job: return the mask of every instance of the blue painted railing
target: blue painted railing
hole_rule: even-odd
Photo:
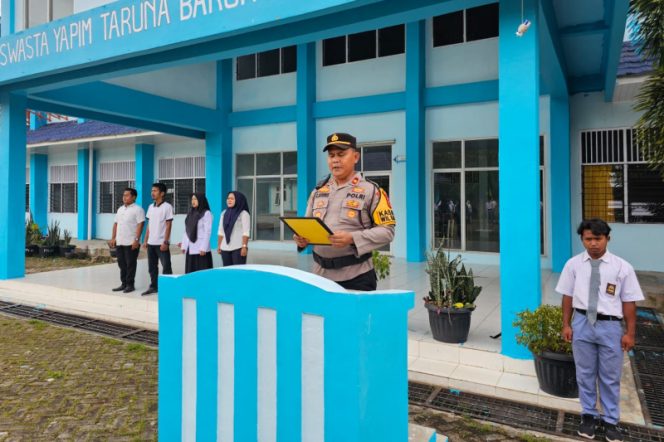
[[[161,276],[159,284],[159,440],[164,441],[342,441],[347,442],[373,440],[402,442],[408,439],[407,380],[407,314],[414,304],[414,293],[401,291],[348,292],[333,282],[305,272],[285,267],[255,265],[217,269],[180,276]]]

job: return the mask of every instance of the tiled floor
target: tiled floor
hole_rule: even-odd
[[[500,286],[498,266],[472,265],[476,283],[484,288],[477,301],[477,309],[473,312],[469,340],[462,345],[441,343],[433,340],[422,298],[428,294],[429,282],[424,263],[409,263],[401,259],[393,259],[390,277],[379,282],[379,289],[413,290],[416,294],[416,305],[409,314],[409,370],[411,379],[428,382],[465,391],[496,396],[574,411],[579,409],[578,400],[555,398],[539,390],[532,361],[515,360],[501,355],[501,340],[489,337],[500,332]],[[94,310],[92,316],[102,319],[125,318],[130,324],[157,327],[157,296],[140,297],[140,293],[148,287],[147,261],[141,258],[138,263],[136,286],[137,291],[131,294],[118,294],[110,289],[120,284],[117,265],[112,264],[35,274],[20,279],[0,282],[0,299],[18,302],[28,299],[25,303],[53,308],[59,307],[77,314],[84,313],[86,308]],[[311,265],[311,255],[299,255],[295,252],[273,251],[259,251],[254,248],[249,254],[249,264],[273,264],[309,270]],[[623,379],[623,417],[629,422],[644,423],[628,363],[626,373]],[[558,276],[547,270],[542,270],[543,303],[560,303],[560,296],[553,291]],[[182,273],[184,266],[184,255],[174,255],[172,260],[175,273]],[[214,266],[221,266],[219,255],[214,254]]]

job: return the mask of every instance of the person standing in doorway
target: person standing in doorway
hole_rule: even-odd
[[[327,161],[330,173],[324,180],[320,181],[309,197],[306,214],[321,219],[334,233],[329,236],[331,246],[314,245],[313,254],[314,261],[313,272],[332,280],[349,290],[371,291],[377,288],[377,276],[373,267],[372,252],[390,243],[393,239],[396,222],[387,193],[376,184],[365,179],[355,168],[360,156],[355,137],[346,133],[336,133],[329,136],[323,151],[327,153]],[[298,247],[298,251],[302,251],[309,243],[305,238],[294,234],[293,238]]]
[[[577,231],[586,250],[566,262],[555,290],[562,294],[563,326],[561,333],[564,340],[572,343],[580,401],[582,409],[582,418],[578,431],[579,436],[594,440],[596,428],[600,420],[600,414],[597,408],[598,392],[603,412],[601,419],[607,442],[616,442],[624,440],[617,426],[620,416],[620,388],[623,354],[634,347],[636,323],[636,302],[645,299],[633,268],[627,261],[607,251],[611,228],[605,221],[595,218],[581,222]],[[624,319],[626,327],[625,333],[621,323]]]
[[[144,246],[147,250],[149,273],[151,282],[149,287],[142,295],[150,295],[158,292],[158,261],[161,261],[163,274],[172,274],[170,247],[170,239],[173,216],[173,207],[164,199],[168,188],[162,183],[153,183],[151,191],[151,196],[154,202],[150,205],[146,216],[148,220],[148,226],[145,237]]]
[[[129,293],[135,291],[135,278],[137,263],[137,259],[140,249],[140,238],[143,228],[145,220],[145,213],[142,207],[138,206],[135,202],[137,197],[137,191],[132,188],[125,188],[123,194],[123,205],[119,207],[115,219],[112,232],[112,237],[109,242],[109,246],[116,249],[117,261],[120,269],[121,285],[111,290],[116,291],[121,291],[125,293]]]
[[[217,252],[221,255],[223,266],[246,264],[248,253],[248,242],[250,237],[251,223],[250,212],[247,200],[243,193],[236,191],[230,191],[227,196],[227,209],[222,212],[218,233],[218,247]]]
[[[185,219],[185,231],[182,238],[182,242],[177,244],[185,255],[185,274],[200,270],[212,269],[212,256],[210,248],[210,241],[213,217],[211,213],[208,201],[204,193],[194,193],[191,197],[191,207]]]

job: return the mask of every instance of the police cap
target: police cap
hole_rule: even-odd
[[[327,137],[327,143],[323,150],[324,152],[332,147],[336,147],[345,150],[349,148],[357,149],[356,138],[349,134],[345,133],[333,133]]]

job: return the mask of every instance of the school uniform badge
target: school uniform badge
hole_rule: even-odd
[[[607,283],[606,292],[608,295],[615,296],[616,286],[615,284]]]

